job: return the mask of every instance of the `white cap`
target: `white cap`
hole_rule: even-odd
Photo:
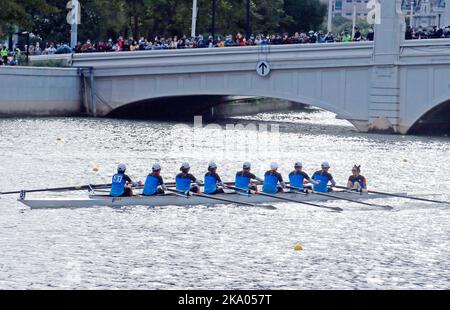
[[[120,163],[117,167],[117,170],[120,171],[124,172],[126,169],[126,165],[121,163],[121,165]]]
[[[301,162],[297,161],[298,162],[295,162],[294,166],[295,168],[299,167],[303,167]]]
[[[270,167],[273,171],[274,170],[278,169],[278,164],[276,162],[272,162],[270,165]]]
[[[244,162],[243,167],[245,169],[250,169],[251,167],[251,163],[249,162]]]
[[[323,162],[321,166],[323,167],[321,168],[330,168],[330,166],[328,162]]]
[[[189,169],[190,167],[189,163],[185,162],[186,163],[183,163],[180,169]]]
[[[208,169],[216,169],[217,167],[216,163],[214,162],[210,162],[208,165]]]
[[[156,163],[154,165],[153,163],[152,169],[153,171],[157,171],[161,170],[161,168],[160,164]]]

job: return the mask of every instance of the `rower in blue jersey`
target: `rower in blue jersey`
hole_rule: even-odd
[[[256,191],[257,191],[257,186],[255,185],[250,185],[251,181],[255,180],[259,182],[259,184],[262,184],[263,180],[252,173],[250,172],[251,168],[251,164],[249,162],[245,162],[243,165],[243,170],[236,173],[235,183],[235,187],[242,190],[246,191],[250,189]]]
[[[278,170],[278,164],[274,162],[270,164],[270,170],[265,173],[264,178],[263,192],[269,194],[274,194],[279,192],[283,192],[283,188],[287,187],[286,186],[280,173],[276,171]]]
[[[152,167],[152,173],[151,173],[147,176],[142,194],[142,195],[146,196],[163,195],[165,190],[166,190],[166,185],[165,187],[164,182],[160,174],[161,170],[161,166],[159,164],[155,163]]]
[[[292,171],[289,175],[289,179],[290,183],[291,191],[305,191],[308,189],[312,189],[312,184],[316,184],[318,183],[311,178],[310,178],[308,174],[303,171],[302,172],[303,167],[301,162],[296,162],[294,165],[294,171]],[[308,184],[306,183],[309,182]]]
[[[314,185],[314,191],[319,192],[325,193],[331,191],[332,191],[332,189],[327,187],[330,181],[332,187],[336,186],[336,182],[334,180],[332,176],[328,171],[329,171],[330,165],[326,162],[325,162],[321,164],[322,169],[318,171],[317,171],[313,174],[312,179],[318,183]]]
[[[225,193],[223,189],[224,185],[220,177],[217,173],[217,167],[216,163],[212,162],[210,162],[208,166],[208,172],[205,174],[204,179],[204,193],[207,194],[213,195],[214,194],[218,194]]]
[[[367,188],[366,179],[364,176],[360,175],[361,171],[361,169],[360,171],[361,166],[354,165],[352,169],[352,175],[349,177],[347,185],[348,188],[359,192],[363,191],[367,191]]]
[[[140,184],[140,182],[133,182],[129,176],[125,174],[126,168],[127,167],[123,164],[119,164],[117,168],[117,172],[112,178],[112,183],[111,187],[110,194],[113,197],[126,197],[133,196],[132,188],[130,187],[135,186],[136,186]]]
[[[191,191],[197,193],[200,191],[199,187],[201,184],[193,175],[189,173],[190,169],[190,167],[189,163],[183,163],[180,169],[181,173],[179,173],[176,177],[176,189],[182,191],[186,192]],[[192,183],[196,183],[196,185],[192,185]]]

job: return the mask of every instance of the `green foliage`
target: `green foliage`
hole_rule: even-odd
[[[318,28],[322,23],[327,10],[327,5],[317,0],[284,0],[284,10],[286,14],[293,18],[284,24],[284,27],[287,32],[292,33],[298,31],[306,32],[312,30],[318,30]]]
[[[81,23],[78,28],[80,42],[89,39],[96,41],[105,40],[109,38],[115,39],[119,36],[132,37],[136,40],[141,36],[152,38],[157,35],[166,36],[179,35],[190,35],[191,29],[192,0],[79,0],[81,4]],[[14,28],[18,27],[20,31],[31,31],[47,41],[58,42],[68,42],[70,38],[70,26],[65,19],[68,13],[66,5],[69,0],[2,0],[2,8],[0,12],[0,35],[12,32]],[[317,28],[322,24],[327,8],[318,0],[251,0],[251,25],[253,34],[265,31],[270,33],[304,31]],[[246,31],[246,0],[217,0],[216,23],[216,33],[223,35]],[[198,0],[198,6],[197,33],[206,35],[211,33],[212,0]]]
[[[336,33],[341,33],[345,30],[347,30],[351,35],[352,31],[353,21],[350,19],[340,16],[336,16],[333,20],[333,32]],[[373,26],[368,23],[366,19],[362,19],[358,17],[356,19],[356,25],[359,29],[363,36],[367,35],[369,29],[373,27]],[[325,20],[325,23],[321,25],[321,30],[326,31],[327,26]]]

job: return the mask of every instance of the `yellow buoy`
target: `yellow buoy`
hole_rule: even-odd
[[[303,250],[303,247],[300,245],[296,245],[294,248],[295,251],[299,251]]]
[[[95,166],[91,169],[95,172],[98,172],[99,170],[100,169],[96,166]]]

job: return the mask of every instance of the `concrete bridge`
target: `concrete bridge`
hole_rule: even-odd
[[[404,41],[405,22],[400,7],[400,0],[381,0],[381,23],[375,26],[375,42],[317,44],[219,48],[109,53],[73,54],[70,60],[72,67],[78,67],[82,77],[82,101],[88,113],[98,116],[106,116],[128,108],[142,112],[151,113],[164,107],[172,108],[184,104],[184,108],[192,110],[200,104],[199,96],[260,96],[284,99],[321,108],[336,113],[337,117],[348,120],[360,131],[384,131],[402,134],[426,130],[435,127],[450,126],[450,40],[440,40]],[[257,65],[262,60],[270,66],[270,74],[263,76],[257,73]]]
[[[205,95],[204,96],[246,95],[279,98],[314,106],[336,113],[339,118],[347,119],[360,131],[386,130],[403,134],[421,127],[448,123],[449,118],[442,117],[450,112],[450,40],[440,40],[404,41],[404,18],[401,12],[400,1],[381,0],[381,23],[375,26],[376,42],[265,46],[216,49],[195,49],[166,51],[133,52],[100,54],[77,54],[72,57],[72,66],[94,68],[94,101],[89,103],[89,112],[102,116],[131,104],[152,111],[156,99]],[[267,61],[271,70],[268,76],[259,76],[256,68],[258,61]]]

